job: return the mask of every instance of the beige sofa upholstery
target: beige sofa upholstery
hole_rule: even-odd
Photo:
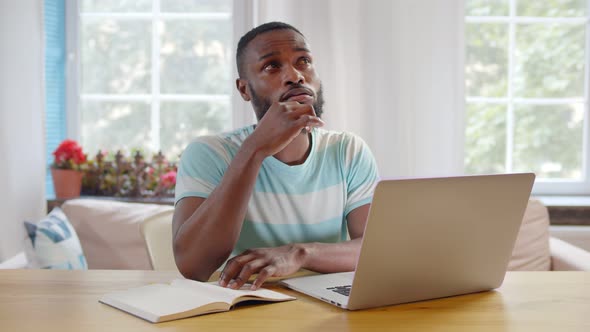
[[[551,264],[551,256],[549,242],[549,216],[546,207],[538,200],[531,199],[527,206],[515,245],[511,259],[508,266],[508,270],[545,271],[550,270]]]
[[[551,270],[556,271],[571,271],[573,270],[590,271],[590,252],[584,250],[569,243],[554,237],[549,238],[550,243],[551,253]]]
[[[76,199],[68,201],[62,205],[62,209],[76,230],[90,269],[132,269],[145,270],[152,269],[143,238],[140,232],[141,224],[146,220],[163,214],[172,217],[173,207],[165,205],[129,203],[108,200],[86,199]]]
[[[590,271],[590,253],[567,242],[551,236],[549,215],[546,207],[539,200],[531,199],[527,207],[508,268],[508,270],[519,271],[577,270],[583,270]],[[590,242],[590,236],[586,241]],[[553,227],[553,230],[560,228]]]
[[[172,247],[172,219],[173,211],[169,212],[165,212],[145,220],[141,225],[141,233],[145,242],[151,265],[154,270],[177,270]]]
[[[161,228],[172,223],[173,206],[149,204],[126,203],[106,200],[88,199],[75,199],[65,203],[62,207],[77,232],[90,269],[167,269],[175,266],[173,262],[152,264],[142,233],[142,224],[151,222]],[[590,253],[561,240],[551,237],[549,230],[549,217],[546,207],[539,201],[530,199],[508,268],[514,270],[590,270]],[[0,268],[22,268],[26,263],[23,259],[24,255],[18,255],[7,262],[0,264]],[[159,247],[165,246],[166,241],[171,241],[171,232],[167,232],[160,240]],[[166,251],[159,257],[171,257],[171,249]],[[590,236],[586,239],[577,240],[590,242]]]

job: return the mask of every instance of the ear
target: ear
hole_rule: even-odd
[[[243,79],[239,78],[237,79],[236,80],[236,87],[240,94],[244,101],[249,101],[251,100],[247,87],[247,81]]]

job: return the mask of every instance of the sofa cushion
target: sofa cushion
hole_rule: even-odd
[[[24,225],[26,229],[28,237],[25,241],[25,252],[28,262],[28,266],[32,268],[57,269],[65,269],[69,270],[78,269],[87,269],[87,262],[78,238],[76,232],[68,220],[66,216],[60,208],[54,208],[45,218],[35,223],[25,221]]]
[[[508,265],[508,270],[519,271],[550,271],[551,263],[549,241],[549,217],[547,209],[540,201],[531,199],[527,206],[512,255]]]
[[[0,270],[3,269],[24,269],[28,267],[28,262],[24,251],[23,251],[8,259],[0,263]]]
[[[88,262],[88,269],[133,269],[148,270],[152,269],[144,241],[140,232],[140,225],[145,220],[166,211],[174,210],[172,206],[152,204],[129,203],[100,199],[76,199],[65,202],[62,207],[78,234]]]

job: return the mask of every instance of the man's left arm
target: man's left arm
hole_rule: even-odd
[[[351,211],[347,216],[348,229],[351,240],[337,243],[313,243],[301,244],[305,247],[308,247],[308,253],[307,258],[302,268],[322,273],[330,273],[348,271],[352,271],[355,269],[361,244],[363,234],[369,210],[370,204],[365,204]]]
[[[370,204],[365,204],[354,209],[347,216],[347,224],[351,240],[338,243],[296,243],[273,248],[261,248],[248,250],[228,261],[220,278],[220,285],[236,289],[241,287],[254,274],[258,273],[252,288],[257,289],[270,277],[286,276],[296,272],[302,268],[322,273],[328,273],[350,271],[355,269],[360,249],[363,234],[369,210]]]

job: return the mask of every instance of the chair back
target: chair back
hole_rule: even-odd
[[[178,270],[174,258],[172,245],[172,222],[173,210],[162,212],[143,221],[140,228],[148,253],[153,270]]]

